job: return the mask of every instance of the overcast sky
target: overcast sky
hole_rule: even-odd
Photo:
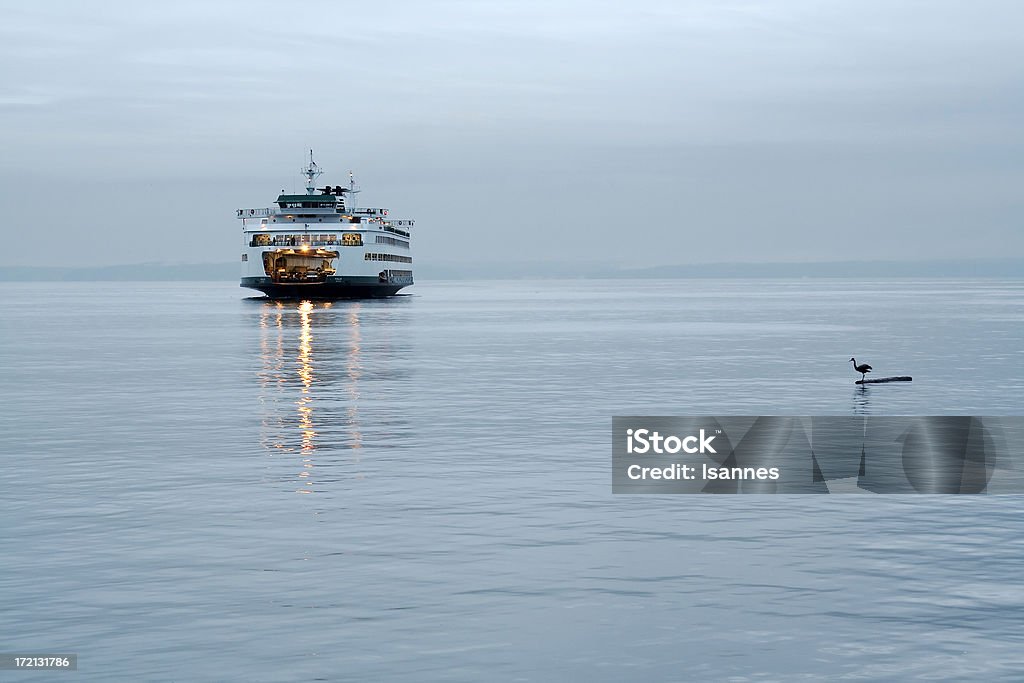
[[[235,208],[269,205],[280,189],[302,188],[299,169],[310,146],[326,172],[320,182],[344,183],[351,168],[363,186],[362,202],[416,219],[416,262],[572,261],[631,266],[714,262],[1024,256],[1024,4],[1017,2],[835,2],[792,0],[773,2],[243,2],[48,2],[4,4],[0,24],[0,181],[6,245],[0,264],[95,265],[147,262],[190,263],[236,261],[242,248]]]

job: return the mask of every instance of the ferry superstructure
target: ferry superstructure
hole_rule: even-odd
[[[309,163],[302,173],[306,178],[305,194],[280,194],[271,208],[238,208],[237,217],[242,223],[243,243],[240,286],[261,291],[272,298],[301,298],[320,299],[376,297],[390,296],[413,283],[411,243],[413,220],[392,218],[387,208],[356,208],[355,197],[359,192],[350,171],[348,186],[315,188],[315,181],[322,173],[311,152]]]

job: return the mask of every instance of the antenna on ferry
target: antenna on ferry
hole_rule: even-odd
[[[313,150],[310,148],[310,158],[308,166],[301,173],[307,177],[306,192],[311,195],[316,193],[315,184],[315,179],[321,175],[322,171],[313,159]]]
[[[350,206],[350,210],[355,210],[356,203],[355,198],[356,193],[361,191],[357,189],[356,182],[354,179],[354,174],[351,169],[349,172],[349,186]]]

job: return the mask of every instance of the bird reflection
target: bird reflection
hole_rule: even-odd
[[[870,390],[867,385],[856,385],[854,392],[852,407],[853,405],[853,414],[858,415],[870,415]]]
[[[346,403],[344,423],[348,444],[357,454],[362,445],[359,411],[361,366],[360,304],[356,302],[337,307],[331,302],[262,302],[259,320],[262,369],[259,374],[260,400],[263,407],[261,442],[272,455],[285,454],[299,456],[301,463],[298,493],[313,493],[316,477],[316,452],[324,447],[323,434],[330,426],[337,427],[337,412],[331,410],[331,403],[337,400],[332,385],[343,384]],[[339,352],[344,354],[344,373],[336,372]]]

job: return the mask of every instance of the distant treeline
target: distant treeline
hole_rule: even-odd
[[[876,277],[956,277],[1024,277],[1024,258],[1014,259],[976,259],[921,261],[852,261],[805,263],[728,263],[656,267],[626,271],[626,277],[669,278],[692,277],[735,278],[780,278],[803,277],[840,278]]]
[[[724,263],[663,266],[634,269],[626,269],[604,266],[540,262],[468,265],[462,264],[416,264],[415,273],[418,280],[528,279],[721,278],[873,278],[900,277],[947,278],[982,277],[1024,277],[1024,258],[926,261],[856,261],[805,263]],[[139,264],[99,267],[50,267],[0,266],[0,281],[236,281],[239,276],[238,263],[232,263],[171,265],[155,264]]]
[[[417,265],[414,271],[419,279],[522,279],[545,278],[642,279],[715,278],[867,278],[903,277],[912,278],[1024,277],[1024,258],[1002,259],[983,259],[927,261],[858,261],[802,263],[724,263],[677,265],[624,269],[611,266],[547,263],[494,264],[470,266],[458,264],[431,264]]]
[[[97,267],[44,267],[6,266],[0,267],[0,281],[175,281],[220,281],[240,278],[238,263],[172,265],[154,264],[139,264]]]

